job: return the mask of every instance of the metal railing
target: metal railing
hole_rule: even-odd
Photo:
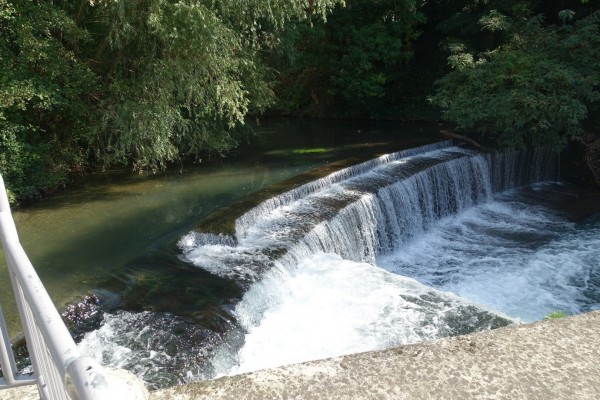
[[[2,176],[0,174],[0,236],[19,314],[33,370],[33,375],[19,374],[16,364],[3,314],[0,307],[0,367],[3,375],[0,379],[0,389],[36,384],[41,398],[45,400],[63,399],[67,400],[126,399],[146,399],[148,394],[142,383],[134,375],[122,370],[115,370],[104,367],[94,360],[81,354],[20,243],[12,216]]]

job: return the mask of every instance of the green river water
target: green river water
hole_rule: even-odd
[[[270,184],[281,181],[319,166],[394,142],[437,137],[439,127],[435,125],[401,125],[397,123],[351,123],[278,120],[255,126],[257,135],[239,151],[226,157],[168,170],[155,174],[114,171],[95,174],[80,178],[66,191],[56,194],[28,207],[14,210],[13,214],[21,242],[59,311],[91,291],[117,293],[116,306],[140,310],[147,309],[178,312],[175,308],[186,308],[196,314],[213,306],[220,307],[227,296],[237,296],[238,289],[180,261],[177,254],[176,241],[210,213]],[[2,253],[0,265],[0,300],[12,336],[20,331],[12,299],[12,291]],[[211,292],[202,291],[203,280],[211,280]],[[120,295],[124,290],[129,292],[125,299]]]

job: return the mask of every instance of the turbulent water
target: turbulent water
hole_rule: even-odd
[[[556,156],[541,150],[490,155],[455,147],[446,142],[386,156],[342,171],[300,187],[257,206],[237,220],[235,237],[190,233],[179,242],[184,259],[202,269],[238,283],[246,292],[232,311],[233,318],[225,332],[214,333],[179,319],[150,313],[121,313],[107,316],[101,329],[88,334],[80,346],[87,352],[114,365],[130,368],[153,386],[239,373],[275,366],[483,330],[523,321],[534,321],[555,310],[575,313],[600,308],[600,221],[577,225],[549,210],[526,201],[517,187],[557,178]],[[534,185],[533,190],[544,192],[554,183]]]

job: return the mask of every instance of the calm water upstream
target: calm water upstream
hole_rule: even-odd
[[[91,291],[101,299],[105,313],[92,303],[88,308],[94,315],[79,326],[82,351],[108,364],[133,371],[152,388],[326,357],[381,348],[537,320],[554,310],[576,313],[600,308],[600,218],[598,214],[577,218],[560,208],[571,189],[559,182],[557,157],[543,151],[485,154],[458,147],[445,142],[399,152],[346,169],[274,197],[237,219],[235,236],[218,236],[192,231],[192,227],[209,214],[265,186],[392,139],[435,136],[438,127],[379,125],[348,126],[285,121],[260,127],[259,144],[235,160],[151,176],[103,175],[81,183],[77,188],[14,214],[22,241],[57,304],[64,305]],[[9,290],[2,276],[2,296]]]
[[[213,211],[263,187],[333,161],[345,158],[374,146],[395,141],[438,136],[438,127],[434,125],[414,125],[400,126],[396,123],[349,123],[276,120],[255,127],[257,135],[239,151],[223,159],[209,160],[195,166],[186,166],[181,173],[178,168],[153,175],[122,172],[99,174],[80,180],[69,190],[46,199],[37,204],[13,213],[21,241],[55,303],[61,308],[92,290],[101,292],[105,297],[131,309],[158,309],[171,311],[183,301],[195,316],[206,312],[195,305],[213,302],[220,308],[223,291],[239,297],[239,290],[234,286],[202,273],[179,260],[176,242],[204,217]],[[12,301],[11,289],[2,254],[0,262],[0,298],[11,332],[16,333],[18,329]],[[186,294],[172,288],[190,280],[207,290],[185,288]],[[205,279],[215,284],[206,286]]]

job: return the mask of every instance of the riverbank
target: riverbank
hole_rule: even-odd
[[[504,328],[380,351],[363,353],[328,359],[180,386],[151,392],[151,400],[250,399],[359,399],[477,399],[597,399],[600,395],[600,362],[600,311],[572,317]]]

